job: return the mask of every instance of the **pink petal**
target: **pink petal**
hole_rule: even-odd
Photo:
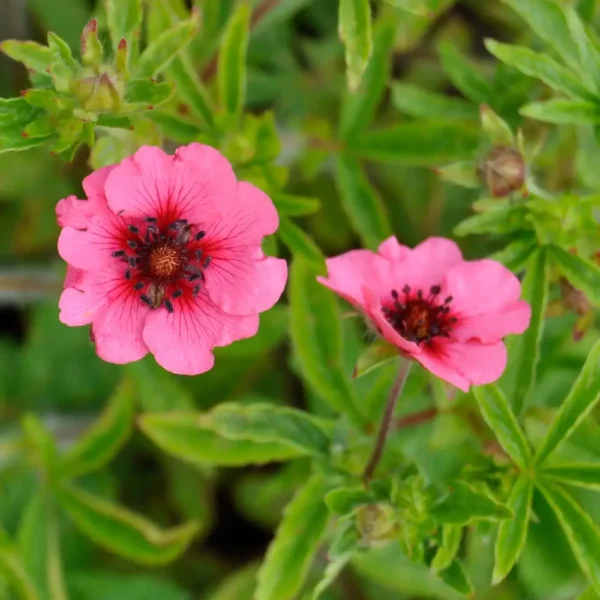
[[[378,253],[382,256],[393,261],[399,262],[407,258],[411,252],[411,248],[400,244],[395,236],[391,236],[379,245],[378,249]]]
[[[71,287],[76,287],[81,280],[85,272],[72,266],[67,263],[67,268],[64,282],[63,287],[65,289]]]
[[[201,292],[195,300],[183,298],[176,303],[174,312],[170,314],[164,309],[154,310],[148,315],[143,333],[144,340],[158,363],[164,368],[176,374],[189,375],[196,375],[212,369],[214,358],[212,351],[214,347],[227,345],[233,341],[254,336],[258,329],[258,315],[244,316],[235,316],[224,313],[213,303],[205,292]]]
[[[87,200],[79,200],[76,196],[72,195],[58,201],[56,208],[56,215],[58,224],[61,228],[67,226],[81,230],[86,229],[90,220],[94,213],[94,203]]]
[[[447,343],[440,346],[441,359],[450,368],[454,369],[474,385],[484,385],[498,380],[506,368],[507,360],[506,346],[501,342],[490,344],[484,344],[477,341],[470,341],[463,343]]]
[[[117,165],[111,165],[109,166],[98,169],[83,179],[82,184],[84,191],[89,199],[100,199],[104,205],[106,205],[105,192],[105,185],[109,174]]]
[[[206,272],[206,288],[212,300],[225,312],[236,315],[246,315],[265,311],[272,307],[279,299],[284,290],[287,279],[287,264],[285,260],[271,257],[265,257],[261,250],[257,249],[252,257],[248,251],[232,249],[214,256],[210,267]]]
[[[124,364],[136,361],[144,357],[148,352],[148,348],[144,342],[142,334],[145,321],[151,309],[141,301],[139,295],[133,292],[130,283],[123,283],[115,292],[108,303],[93,317],[93,330],[97,354],[105,361],[118,364]]]
[[[442,355],[433,349],[423,345],[422,351],[419,355],[415,355],[414,359],[418,361],[422,366],[436,376],[453,385],[465,392],[469,392],[470,381],[458,370],[452,365],[447,364]]]
[[[59,320],[63,323],[70,326],[79,326],[91,323],[96,312],[106,304],[107,298],[92,294],[87,293],[72,287],[68,287],[62,293],[59,302]]]
[[[389,297],[394,286],[394,281],[391,275],[391,263],[382,257],[368,250],[353,250],[326,260],[328,274],[327,277],[317,277],[318,281],[338,294],[356,307],[365,308],[365,300],[363,296],[363,288],[368,288],[374,292],[380,305],[382,299]]]

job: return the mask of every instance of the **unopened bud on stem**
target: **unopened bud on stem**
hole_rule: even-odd
[[[504,147],[500,146],[493,149],[488,155],[480,169],[480,175],[484,183],[493,197],[503,197],[523,188],[525,180],[525,163],[523,158],[518,151],[512,148]]]

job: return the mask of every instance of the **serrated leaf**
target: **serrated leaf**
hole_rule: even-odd
[[[133,79],[128,82],[125,88],[125,101],[129,103],[142,103],[153,107],[167,101],[172,96],[174,88],[172,84],[165,82],[157,82],[151,79]]]
[[[473,597],[474,592],[474,588],[466,573],[464,568],[459,560],[455,559],[448,568],[441,573],[440,576],[445,583],[457,591],[461,594],[471,597]]]
[[[511,511],[505,506],[497,502],[486,494],[477,491],[462,481],[453,481],[446,495],[442,500],[430,507],[430,514],[442,524],[465,525],[479,519],[492,520],[508,519],[513,516]]]
[[[435,165],[456,160],[473,158],[479,143],[479,131],[473,126],[455,123],[432,122],[414,122],[397,125],[389,128],[370,131],[359,135],[348,144],[348,150],[361,158],[375,161],[420,166]]]
[[[498,441],[507,453],[521,469],[525,469],[531,464],[531,453],[525,437],[505,396],[497,385],[490,384],[485,386],[477,386],[473,388],[473,392],[485,421],[495,434]]]
[[[311,237],[289,219],[282,217],[280,223],[277,233],[281,240],[289,249],[293,255],[309,262],[320,272],[324,269],[325,259],[320,249]]]
[[[332,490],[325,495],[325,503],[331,512],[339,516],[346,516],[355,511],[358,507],[373,503],[374,499],[373,495],[360,488],[351,488],[343,487]]]
[[[132,383],[125,379],[113,394],[108,405],[98,420],[68,452],[62,459],[58,468],[61,476],[66,477],[76,477],[97,470],[109,462],[118,452],[130,435],[132,429],[133,409],[133,396]]]
[[[549,248],[551,256],[557,264],[561,272],[575,288],[584,293],[590,302],[596,306],[600,306],[600,267],[596,264],[581,257],[570,253],[560,247],[552,244]]]
[[[140,33],[142,21],[142,4],[141,0],[107,0],[106,5],[106,12],[109,32],[112,42],[113,48],[116,52],[120,42],[124,39],[128,42],[130,46],[134,44]]]
[[[470,121],[476,121],[478,117],[478,110],[475,105],[464,100],[430,91],[413,84],[397,81],[392,86],[392,103],[399,111],[412,117],[447,120]]]
[[[242,2],[230,18],[223,34],[219,55],[217,81],[220,103],[230,124],[236,124],[242,112],[245,100],[246,88],[246,58],[249,34],[250,8],[248,2]]]
[[[164,31],[152,42],[147,46],[140,56],[134,71],[136,78],[142,79],[154,77],[165,69],[177,55],[177,54],[187,46],[197,31],[198,25],[198,18],[194,15],[188,20],[179,22],[171,28]]]
[[[577,427],[586,417],[600,399],[600,357],[600,341],[597,341],[587,357],[585,363],[567,397],[562,403],[535,456],[535,464],[542,464],[559,444],[567,440]]]
[[[586,513],[582,509],[569,494],[559,486],[538,482],[538,487],[555,513],[566,535],[579,566],[590,581],[596,592],[600,594],[600,530],[590,516]]]
[[[340,0],[339,9],[339,36],[344,44],[348,87],[352,92],[357,89],[370,58],[372,50],[371,11],[369,0]]]
[[[527,47],[507,44],[488,39],[484,43],[490,53],[504,63],[518,70],[526,75],[540,80],[555,91],[563,92],[572,98],[587,99],[592,99],[594,95],[571,70],[561,65],[554,59],[546,54],[536,52]]]
[[[292,216],[303,216],[315,213],[320,210],[320,200],[316,198],[288,194],[278,191],[271,194],[273,202],[279,213]]]
[[[528,263],[525,277],[522,286],[522,299],[528,302],[531,307],[531,318],[528,329],[521,335],[511,337],[507,343],[509,360],[506,372],[510,386],[509,398],[515,414],[519,415],[525,406],[535,386],[544,326],[544,319],[548,302],[549,286],[549,270],[547,262],[547,250],[542,246],[531,258]]]
[[[33,41],[6,40],[0,44],[0,50],[12,59],[25,65],[26,68],[38,72],[45,72],[50,65],[53,59],[52,51],[48,47]]]
[[[501,521],[495,543],[495,563],[493,575],[493,584],[496,585],[506,577],[518,559],[525,544],[530,516],[533,491],[533,482],[527,474],[521,474],[514,483],[507,505],[514,515],[512,519]]]
[[[342,206],[364,246],[375,250],[383,240],[392,234],[389,219],[385,205],[366,177],[359,162],[349,156],[341,155],[336,159],[335,179]]]
[[[282,521],[268,550],[258,574],[258,585],[255,595],[255,600],[292,600],[300,590],[308,574],[308,570],[323,536],[330,513],[322,499],[327,490],[325,482],[318,476],[312,476],[298,492],[285,509]]]
[[[514,136],[511,129],[508,124],[487,105],[485,104],[480,108],[482,128],[491,143],[498,146],[511,146],[514,142]]]
[[[600,108],[596,103],[576,100],[569,100],[556,98],[543,102],[536,102],[528,104],[522,107],[519,112],[524,116],[537,120],[550,123],[559,124],[587,125],[600,123]]]
[[[317,281],[318,271],[307,262],[295,256],[290,271],[289,295],[290,301],[290,333],[293,347],[303,373],[307,381],[336,411],[346,414],[359,424],[362,420],[356,407],[353,391],[342,369],[342,343],[340,317],[334,295]]]
[[[372,55],[357,90],[352,93],[346,91],[343,98],[340,122],[340,134],[342,139],[347,140],[368,127],[381,100],[390,73],[391,51],[394,42],[395,26],[394,22],[382,21],[375,28],[373,38],[373,46]]]
[[[437,551],[435,556],[432,561],[431,568],[434,573],[438,573],[445,570],[451,565],[459,551],[460,543],[462,539],[463,529],[463,525],[444,525],[442,531],[442,542]]]
[[[108,502],[73,486],[64,486],[56,493],[61,506],[82,532],[95,542],[110,551],[140,564],[151,565],[161,565],[171,562],[183,553],[194,537],[198,529],[197,523],[193,522],[167,530],[162,530],[141,516],[122,507]]]
[[[301,452],[316,456],[328,456],[331,439],[326,424],[309,414],[296,409],[261,403],[244,405],[232,403],[226,403],[218,406],[208,413],[200,415],[200,423],[226,438],[234,440],[247,440],[260,443],[279,443],[285,446],[289,446]]]
[[[8,536],[4,531],[0,530],[0,573],[6,580],[17,595],[20,600],[39,600],[40,597],[24,566],[16,548]]]
[[[368,346],[359,357],[355,366],[353,374],[353,378],[358,378],[385,364],[392,359],[399,357],[398,348],[385,340],[378,340]]]
[[[557,464],[553,463],[552,465],[543,467],[543,476],[547,479],[551,479],[563,484],[600,491],[600,463],[571,463]]]

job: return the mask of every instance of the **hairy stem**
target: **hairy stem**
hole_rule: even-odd
[[[363,480],[366,486],[370,481],[382,456],[387,436],[392,424],[395,407],[409,374],[412,363],[409,361],[402,361],[400,367],[389,394],[383,416],[378,433],[375,446],[363,474]]]

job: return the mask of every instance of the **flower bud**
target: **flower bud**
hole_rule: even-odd
[[[96,19],[92,19],[84,28],[81,37],[81,55],[83,64],[86,66],[98,67],[102,61],[103,55],[103,51],[101,43],[98,36],[98,27]]]
[[[384,504],[369,504],[359,508],[357,512],[357,526],[363,540],[368,543],[384,541],[390,539],[393,535],[397,528],[396,514],[394,510],[391,506]]]
[[[121,100],[120,95],[115,83],[106,72],[96,76],[88,76],[80,78],[73,83],[71,90],[80,102],[85,111],[98,113],[118,110],[121,105]]]
[[[504,197],[522,188],[525,181],[525,163],[523,157],[516,149],[500,146],[494,148],[488,155],[483,164],[480,170],[480,174],[484,183],[493,197]]]

